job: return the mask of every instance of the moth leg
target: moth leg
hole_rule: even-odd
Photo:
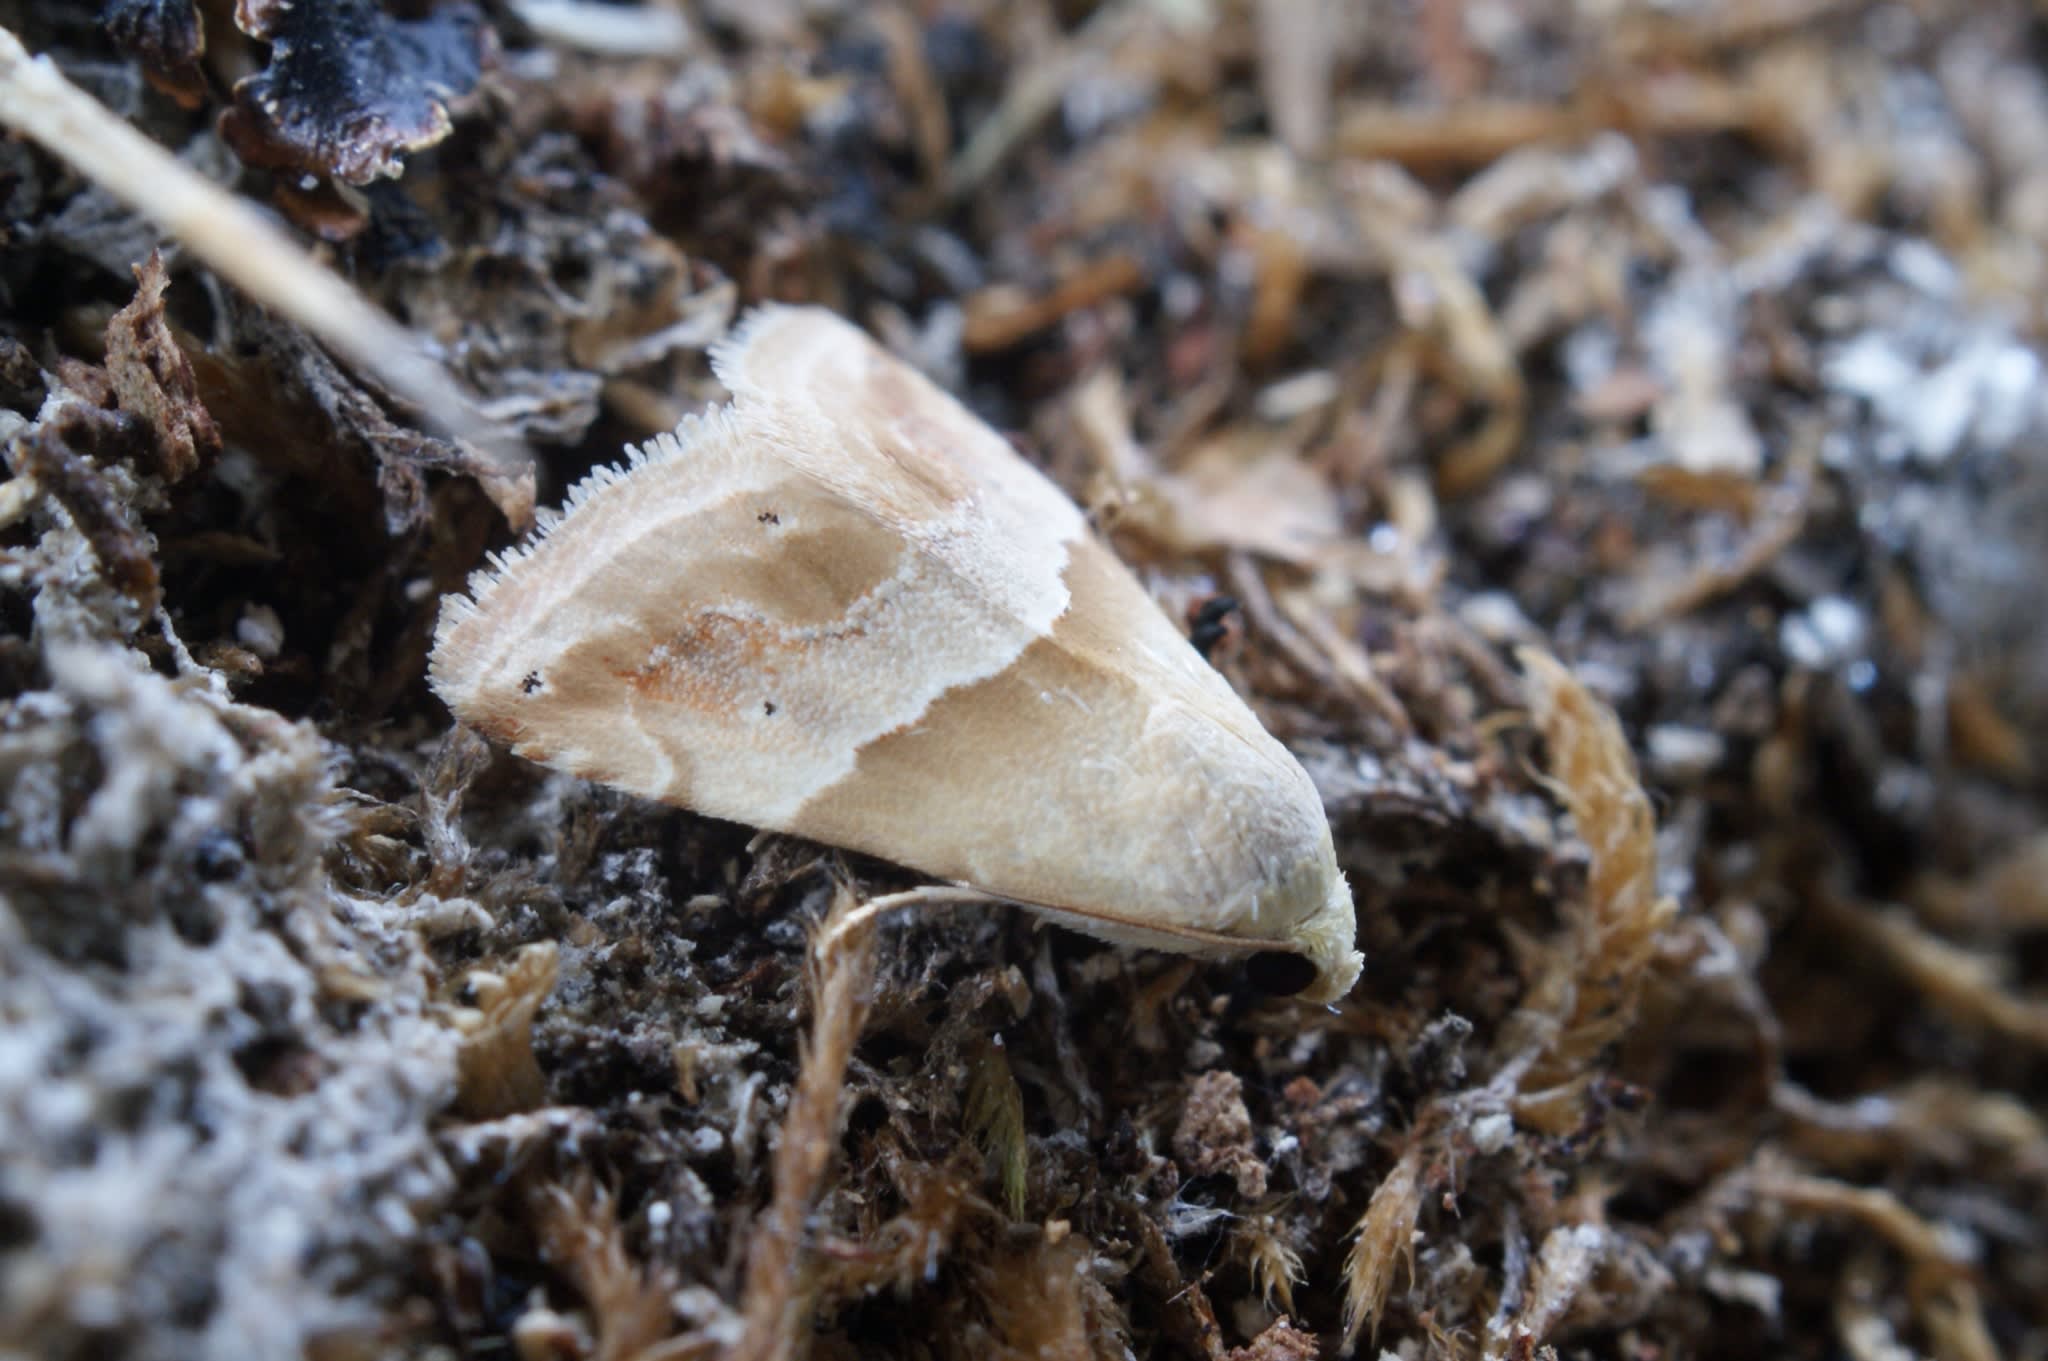
[[[874,898],[843,914],[823,932],[813,946],[814,952],[821,958],[830,956],[851,932],[862,929],[884,914],[901,909],[935,904],[1002,903],[1010,901],[963,885],[928,885]]]

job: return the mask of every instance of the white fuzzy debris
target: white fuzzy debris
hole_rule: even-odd
[[[1783,1284],[1779,1279],[1764,1272],[1715,1265],[1707,1268],[1702,1279],[1703,1286],[1716,1297],[1745,1305],[1767,1318],[1776,1319],[1780,1314]]]
[[[1802,612],[1784,616],[1779,629],[1780,646],[1795,664],[1810,670],[1827,670],[1852,660],[1862,652],[1867,633],[1867,622],[1860,608],[1842,596],[1824,596],[1815,600]]]
[[[1548,1234],[1540,1248],[1524,1303],[1512,1320],[1496,1332],[1490,1329],[1484,1354],[1493,1361],[1542,1344],[1591,1280],[1594,1272],[1610,1251],[1610,1231],[1595,1224],[1562,1225]]]
[[[1458,605],[1458,617],[1484,640],[1497,646],[1537,641],[1541,635],[1512,596],[1504,592],[1480,592],[1467,598]]]
[[[337,896],[319,865],[329,789],[322,746],[308,731],[154,672],[139,653],[103,643],[46,643],[50,689],[14,699],[0,742],[0,768],[38,775],[4,783],[0,805],[13,847],[28,847],[66,873],[0,896],[0,1131],[0,1183],[32,1223],[33,1250],[0,1254],[0,1317],[35,1320],[29,1335],[68,1355],[148,1332],[142,1351],[165,1356],[299,1356],[322,1333],[375,1325],[371,1306],[341,1283],[370,1262],[399,1259],[448,1179],[428,1126],[454,1081],[454,1035],[425,1014],[425,978],[400,934],[380,934],[374,910]],[[305,952],[313,941],[381,969],[380,994],[340,1029],[321,1007],[325,986]],[[238,1062],[243,1046],[264,1035],[291,1042],[320,1073],[313,1086],[272,1088]],[[133,1093],[132,1112],[109,1121],[108,1099]],[[162,1300],[194,1301],[173,1320]]]
[[[1513,1117],[1504,1111],[1478,1116],[1471,1122],[1470,1131],[1475,1148],[1483,1155],[1497,1154],[1507,1147],[1513,1136],[1514,1130]]]
[[[1688,273],[1658,301],[1641,322],[1645,354],[1665,391],[1650,412],[1652,429],[1674,463],[1692,472],[1754,477],[1762,467],[1763,444],[1733,386],[1738,298],[1732,285],[1717,271],[1701,269]]]
[[[125,876],[124,866],[157,824],[182,812],[186,817],[215,815],[192,805],[180,786],[189,771],[198,770],[216,778],[239,761],[240,749],[207,711],[182,701],[169,684],[148,670],[140,656],[115,649],[55,644],[45,658],[55,684],[97,711],[87,727],[106,767],[104,777],[73,826],[69,847],[72,853],[98,865],[108,881]]]
[[[1713,771],[1725,756],[1726,743],[1721,735],[1710,730],[1671,724],[1658,724],[1649,728],[1646,734],[1647,762],[1649,773],[1659,781],[1670,784],[1694,784]]]
[[[281,653],[285,639],[283,624],[275,610],[265,604],[251,604],[245,608],[235,627],[236,639],[265,660],[275,660]]]
[[[1903,336],[1883,331],[1866,331],[1849,340],[1823,363],[1822,377],[1832,390],[1867,401],[1879,422],[1898,434],[1898,440],[1878,449],[1934,468],[1969,450],[2003,451],[2048,415],[2042,388],[2042,363],[2032,349],[2012,338],[1988,332],[1972,335],[1944,360],[1927,366],[1917,361]]]
[[[1950,300],[1960,292],[1961,279],[1953,262],[1930,243],[1920,239],[1906,239],[1895,244],[1889,253],[1888,262],[1894,276],[1916,291],[1935,299]]]
[[[1322,410],[1338,398],[1341,389],[1337,375],[1325,368],[1305,372],[1271,383],[1259,391],[1254,401],[1259,418],[1270,422],[1281,423]]]
[[[640,5],[618,5],[581,0],[512,0],[511,9],[544,40],[607,57],[678,58],[690,50],[692,33],[683,14],[658,0]]]

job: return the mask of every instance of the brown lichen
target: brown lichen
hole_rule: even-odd
[[[1231,1177],[1240,1196],[1251,1201],[1266,1195],[1267,1167],[1254,1146],[1252,1121],[1242,1096],[1242,1079],[1235,1073],[1218,1071],[1199,1075],[1189,1084],[1181,1117],[1173,1138],[1173,1151],[1188,1172],[1198,1177],[1223,1172]]]
[[[164,313],[164,293],[169,281],[160,252],[152,252],[148,260],[136,268],[137,294],[132,302],[109,319],[106,334],[106,369],[121,410],[142,422],[151,435],[156,473],[174,483],[188,476],[219,453],[222,436],[200,399],[190,361],[179,344]]]

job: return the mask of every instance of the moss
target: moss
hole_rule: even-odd
[[[115,198],[121,180],[19,139],[0,144],[9,233],[0,282],[0,1350],[59,1356],[1118,1356],[1286,1358],[1370,1347],[1400,1356],[2038,1354],[2043,1205],[2042,695],[2041,251],[2048,88],[2024,55],[2038,16],[2024,4],[1417,7],[1412,25],[1342,4],[1020,6],[960,0],[942,7],[696,5],[686,35],[634,5],[570,15],[661,38],[640,57],[570,45],[616,28],[444,5],[349,8],[369,47],[296,31],[259,53],[222,6],[0,7],[0,18],[107,109],[284,222],[433,356],[394,370],[247,301],[233,253],[203,262]],[[438,601],[585,471],[721,397],[702,355],[742,306],[773,297],[831,304],[963,396],[1060,482],[1317,781],[1357,903],[1366,977],[1334,1010],[1265,996],[1252,969],[1100,947],[993,905],[928,906],[852,938],[819,925],[912,882],[893,867],[624,798],[517,761],[453,727],[422,681]],[[379,114],[351,147],[220,136],[220,115],[266,88],[263,63],[310,99],[353,82]]]

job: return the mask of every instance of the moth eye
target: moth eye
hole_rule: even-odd
[[[1245,965],[1247,977],[1256,988],[1271,996],[1292,996],[1307,988],[1317,977],[1317,966],[1306,956],[1286,951],[1264,951],[1250,956]]]
[[[1227,595],[1214,595],[1193,604],[1188,610],[1189,642],[1205,660],[1210,658],[1217,645],[1230,635],[1234,627],[1241,628],[1241,624],[1234,624],[1231,616],[1239,612],[1240,604],[1234,597]]]

